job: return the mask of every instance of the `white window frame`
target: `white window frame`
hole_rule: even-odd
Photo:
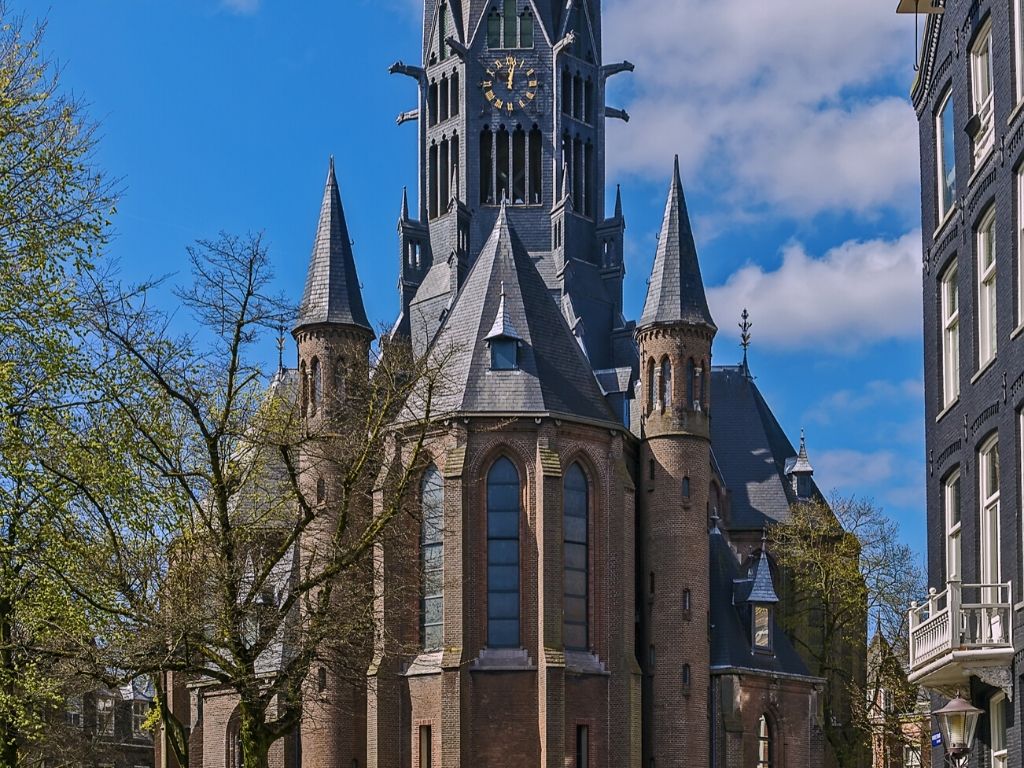
[[[134,737],[144,737],[148,735],[144,727],[144,725],[149,713],[149,706],[148,702],[140,700],[136,700],[132,702],[132,732]]]
[[[1024,0],[1013,0],[1014,28],[1014,51],[1015,65],[1016,97],[1019,105],[1024,103]]]
[[[993,205],[981,220],[976,233],[976,262],[978,306],[977,310],[978,326],[978,364],[979,370],[995,358],[998,348],[997,274],[998,255],[995,237],[995,209]]]
[[[96,731],[98,735],[105,736],[113,736],[115,733],[115,701],[113,696],[105,695],[99,695],[96,700]]]
[[[946,132],[943,126],[943,115],[947,107],[953,109],[952,92],[951,86],[940,101],[940,105],[935,114],[934,122],[935,126],[936,174],[936,188],[938,208],[938,220],[940,224],[945,221],[948,215],[956,206],[955,192],[956,188],[956,172],[955,149],[953,160],[953,199],[946,200],[946,189],[945,168],[946,164],[945,147]]]
[[[999,692],[992,696],[989,702],[990,752],[990,767],[995,768],[1007,768],[1008,762],[1008,756],[1006,730],[1006,705],[1007,699],[1005,693]]]
[[[903,762],[904,768],[921,768],[921,751],[920,747],[911,745],[905,745]]]
[[[974,151],[975,167],[979,166],[994,148],[994,89],[992,52],[991,16],[980,29],[970,50],[971,72],[971,86],[973,114],[980,119],[981,124],[974,138]]]
[[[979,450],[978,463],[980,518],[979,579],[982,584],[993,585],[999,584],[1001,579],[1000,536],[1000,477],[998,432],[983,443]],[[987,590],[997,595],[999,590]]]
[[[960,354],[958,264],[955,258],[944,272],[940,281],[942,324],[942,374],[943,406],[947,407],[956,401],[960,394]]]
[[[962,541],[961,537],[962,519],[962,499],[961,472],[958,468],[946,478],[943,484],[943,509],[945,521],[946,559],[946,581],[962,581]],[[957,514],[953,515],[955,507]]]
[[[1017,252],[1017,326],[1024,326],[1024,163],[1016,172],[1016,196],[1017,204],[1016,208]],[[1023,5],[1024,0],[1017,0]]]

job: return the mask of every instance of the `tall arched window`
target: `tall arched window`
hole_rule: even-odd
[[[696,371],[695,364],[692,358],[687,361],[687,399],[685,405],[688,408],[692,407],[695,397],[695,381]]]
[[[454,117],[460,113],[460,85],[459,74],[457,71],[452,74],[450,81],[450,115]]]
[[[487,44],[489,48],[495,49],[501,47],[501,17],[496,11],[489,14],[487,21]]]
[[[520,486],[518,471],[508,458],[502,457],[495,462],[487,475],[487,645],[492,648],[518,647],[520,643],[520,573],[519,564]]]
[[[225,756],[225,768],[244,768],[244,762],[241,743],[240,728],[240,717],[237,709],[229,719],[226,735]]]
[[[661,363],[661,373],[660,396],[659,403],[662,410],[668,408],[672,402],[672,368],[669,360],[666,356]]]
[[[494,198],[493,165],[493,135],[489,126],[485,126],[481,133],[480,142],[480,204],[492,204],[496,202]]]
[[[439,57],[442,61],[446,59],[448,55],[448,47],[446,42],[448,35],[448,27],[447,6],[443,2],[439,9],[438,18],[438,27],[439,39],[438,43],[439,51]]]
[[[762,715],[759,720],[758,727],[757,762],[756,764],[757,768],[770,768],[773,764],[772,760],[773,746],[772,730],[767,715]]]
[[[648,364],[647,399],[647,406],[648,410],[653,410],[655,401],[656,390],[655,385],[655,363],[653,359],[651,359]]]
[[[707,390],[708,386],[707,375],[707,363],[702,361],[699,371],[700,382],[699,387],[699,398],[702,406],[707,406]]]
[[[441,649],[443,641],[443,604],[444,598],[443,575],[443,512],[444,490],[441,476],[436,467],[431,464],[424,474],[421,486],[421,530],[420,547],[422,574],[422,590],[420,620],[420,637],[423,650],[428,651]]]
[[[516,205],[527,203],[526,192],[526,169],[527,165],[526,152],[526,134],[522,127],[518,126],[514,131],[512,137],[512,163],[513,169],[511,202]]]
[[[505,0],[504,5],[504,48],[516,48],[518,44],[518,17],[517,15],[516,0]]]
[[[588,625],[588,577],[589,573],[588,520],[589,503],[587,479],[579,465],[574,463],[566,473],[563,483],[563,513],[564,555],[564,593],[563,602],[564,628],[564,644],[567,649],[587,650],[589,638]]]
[[[538,126],[534,125],[529,134],[529,181],[530,191],[529,200],[530,204],[539,205],[542,201],[542,135]]]
[[[321,370],[320,360],[314,356],[310,366],[309,396],[311,413],[315,414],[319,408],[322,389]]]
[[[300,388],[301,386],[300,401],[301,409],[303,414],[308,413],[309,401],[309,385],[306,365],[305,361],[300,361]]]
[[[520,47],[526,49],[534,47],[534,17],[528,8],[520,20]]]
[[[434,81],[430,83],[428,91],[428,121],[431,126],[436,125],[438,121],[439,100],[438,83]]]
[[[495,202],[499,203],[504,199],[510,198],[509,174],[510,162],[510,138],[508,130],[502,125],[496,134],[496,179],[497,185]]]
[[[443,75],[439,84],[438,101],[439,121],[444,122],[449,118],[450,100],[450,96],[449,81],[447,75]]]

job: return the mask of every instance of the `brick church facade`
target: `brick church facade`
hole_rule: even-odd
[[[390,334],[422,354],[444,356],[445,380],[427,447],[431,460],[418,485],[419,519],[408,522],[409,534],[380,549],[376,572],[380,629],[367,660],[366,685],[352,686],[319,669],[303,729],[275,744],[271,762],[281,768],[406,768],[528,766],[591,768],[767,768],[823,765],[825,746],[818,714],[821,679],[812,675],[779,623],[781,583],[763,537],[765,527],[786,521],[792,504],[818,495],[805,446],[795,450],[759,391],[747,365],[712,367],[716,323],[709,311],[677,163],[673,172],[643,315],[635,322],[622,315],[624,217],[618,196],[606,217],[605,121],[629,116],[604,104],[606,81],[633,66],[603,63],[600,0],[425,0],[422,62],[391,68],[412,80],[420,106],[399,119],[417,124],[421,173],[414,207],[404,198],[398,224],[401,310]],[[292,380],[327,390],[341,351],[367,354],[372,338],[332,163],[297,326],[298,366]],[[232,730],[233,699],[195,685],[178,689],[175,706],[191,724],[193,764],[202,768],[241,768]],[[415,593],[390,587],[419,578]]]

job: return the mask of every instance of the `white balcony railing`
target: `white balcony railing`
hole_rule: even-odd
[[[975,167],[980,166],[994,146],[995,131],[994,126],[994,100],[991,92],[984,102],[980,105],[977,115],[979,122],[974,138],[973,150],[974,150]]]
[[[940,594],[931,588],[928,599],[921,605],[913,603],[909,614],[910,648],[910,663],[911,673],[935,662],[945,655],[951,655],[955,651],[1012,648],[1011,584],[965,584],[950,582]]]

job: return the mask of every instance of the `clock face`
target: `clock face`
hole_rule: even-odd
[[[526,59],[511,55],[498,58],[485,64],[485,73],[481,86],[485,97],[494,109],[505,114],[512,114],[518,110],[525,110],[535,100],[539,83],[538,75],[532,65],[527,63]]]

